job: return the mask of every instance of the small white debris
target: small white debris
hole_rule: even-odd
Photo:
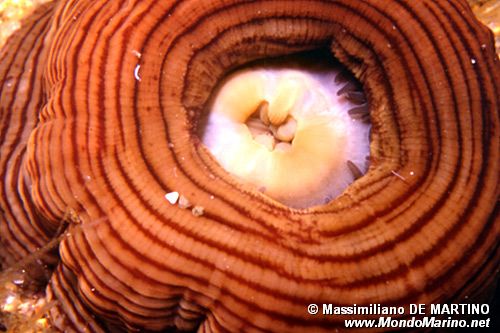
[[[415,175],[414,171],[410,171],[409,175],[410,173],[410,176],[414,176]]]
[[[0,310],[3,312],[14,312],[18,306],[19,304],[19,302],[14,295],[9,295],[5,300],[3,304],[0,306]]]
[[[473,65],[476,64],[476,59],[475,58],[471,58],[471,62]]]
[[[170,192],[166,194],[165,193],[165,197],[169,203],[173,205],[177,203],[177,201],[179,198],[179,193],[177,192]]]
[[[137,64],[134,70],[134,76],[136,80],[140,82],[141,80],[141,76],[140,78],[139,72],[141,65]]]
[[[178,204],[181,209],[187,209],[187,208],[191,207],[191,203],[189,201],[185,196],[181,195],[179,198]]]
[[[132,53],[139,59],[141,58],[142,54],[136,50],[132,50]]]
[[[406,181],[406,179],[402,176],[393,170],[391,170],[391,173],[395,176],[399,178],[403,181]]]
[[[10,295],[6,298],[5,303],[6,304],[12,304],[15,300],[15,296],[11,295]]]
[[[202,216],[204,213],[204,207],[200,206],[194,206],[192,210],[192,214],[197,217]]]
[[[12,282],[16,285],[20,285],[24,284],[25,281],[23,277],[18,277],[12,280]]]

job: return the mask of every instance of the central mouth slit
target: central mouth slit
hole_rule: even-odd
[[[269,197],[290,207],[302,209],[327,203],[339,195],[355,180],[361,177],[368,170],[370,118],[368,102],[359,82],[343,67],[329,58],[318,58],[317,54],[305,54],[294,57],[253,64],[236,71],[227,77],[212,98],[205,125],[202,129],[202,141],[222,167],[240,181],[255,188]]]
[[[291,115],[286,112],[286,110],[281,112],[281,114],[269,114],[269,101],[263,100],[259,105],[255,113],[247,120],[246,124],[254,140],[264,146],[270,151],[276,150],[285,152],[291,150],[293,141],[297,128],[297,120]]]

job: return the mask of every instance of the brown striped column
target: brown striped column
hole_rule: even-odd
[[[31,189],[32,183],[26,172],[26,147],[29,136],[38,123],[38,115],[46,100],[43,90],[42,76],[45,68],[47,49],[51,39],[49,32],[53,10],[51,5],[42,5],[23,23],[23,27],[11,38],[0,54],[0,267],[5,268],[9,267],[28,254],[45,244],[57,229],[57,224],[43,219],[33,205],[31,197]]]
[[[500,220],[498,216],[499,108],[500,70],[490,31],[478,23],[464,1],[67,1],[58,5],[52,29],[52,40],[44,74],[47,101],[40,114],[40,122],[29,138],[26,164],[36,207],[50,222],[59,220],[69,208],[78,212],[81,223],[73,226],[60,247],[62,262],[51,282],[50,292],[58,301],[59,329],[83,331],[81,323],[91,319],[90,331],[104,329],[103,320],[132,329],[157,330],[172,328],[205,332],[282,332],[327,331],[343,327],[344,316],[310,316],[306,310],[308,303],[405,305],[411,303],[466,302],[485,293],[498,276]],[[230,70],[253,60],[326,47],[360,79],[368,96],[372,123],[370,170],[331,203],[305,210],[292,210],[236,182],[214,161],[195,133],[213,88]],[[169,204],[163,195],[175,191],[187,198],[196,211]]]

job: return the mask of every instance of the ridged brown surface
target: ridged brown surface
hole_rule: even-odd
[[[37,124],[37,117],[46,100],[43,91],[42,75],[45,68],[45,61],[47,49],[46,42],[51,38],[47,35],[52,17],[52,10],[50,6],[45,5],[37,10],[10,41],[0,54],[0,200],[0,237],[2,246],[0,246],[0,263],[6,268],[47,242],[57,225],[53,226],[42,219],[33,205],[30,192],[31,186],[31,181],[26,172],[26,144],[29,136]]]
[[[310,316],[306,310],[308,303],[405,305],[411,303],[466,302],[487,292],[498,276],[500,221],[498,211],[500,69],[490,32],[476,21],[465,1],[361,1],[68,1],[58,4],[48,36],[33,25],[33,35],[24,33],[34,46],[20,54],[45,56],[38,44],[45,38],[49,52],[35,72],[44,74],[45,96],[28,89],[39,101],[28,100],[26,91],[4,94],[11,61],[21,61],[7,50],[2,53],[1,75],[2,183],[2,248],[8,259],[20,248],[27,253],[47,239],[69,208],[78,213],[81,223],[73,226],[60,247],[61,262],[53,277],[48,291],[59,302],[52,315],[59,329],[82,331],[106,330],[102,318],[133,329],[158,330],[170,327],[204,332],[325,331],[343,327],[344,316]],[[330,204],[307,210],[291,210],[235,182],[211,157],[195,133],[210,92],[229,70],[253,60],[326,47],[360,79],[369,97],[372,125],[370,170]],[[163,195],[175,190],[204,211],[201,216],[169,203]],[[25,202],[33,202],[46,221],[33,222],[34,211],[19,215],[9,210],[26,206],[11,194],[24,192]],[[34,103],[37,107],[16,109],[10,101],[14,100]],[[9,161],[18,150],[19,165],[16,170]],[[45,98],[35,130],[36,112]],[[40,236],[19,236],[40,230]],[[16,81],[25,70],[14,71]],[[39,74],[29,74],[38,85]],[[23,149],[30,131],[26,155]],[[19,41],[15,36],[8,45]]]

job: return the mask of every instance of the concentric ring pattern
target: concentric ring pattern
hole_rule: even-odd
[[[28,253],[48,239],[69,208],[77,213],[80,223],[73,225],[60,247],[61,261],[49,284],[49,294],[58,301],[52,318],[59,329],[100,331],[123,324],[130,329],[159,330],[169,327],[203,332],[270,331],[282,332],[325,331],[343,327],[345,316],[311,316],[306,312],[309,303],[406,305],[410,303],[463,302],[485,294],[498,275],[500,221],[498,215],[500,69],[491,32],[477,22],[465,1],[234,1],[185,1],[65,1],[52,5],[56,10],[49,27],[41,23],[17,35],[29,39],[33,45],[16,58],[8,51],[2,60],[1,135],[13,141],[2,141],[2,246],[5,258],[14,258],[18,248]],[[196,134],[211,92],[228,72],[253,60],[326,48],[361,81],[370,101],[372,126],[370,171],[329,204],[305,210],[292,210],[237,182],[214,161]],[[189,208],[169,204],[164,194],[177,191],[191,203]],[[23,62],[12,75],[17,91],[5,93],[7,79],[15,60]],[[20,199],[11,199],[19,184],[25,184]],[[13,96],[25,96],[20,108],[12,104]],[[38,14],[48,17],[53,7],[45,6]],[[33,127],[41,101],[40,121]],[[37,103],[27,98],[31,94],[40,96]],[[34,71],[24,74],[30,62]],[[43,84],[35,83],[43,74]]]

